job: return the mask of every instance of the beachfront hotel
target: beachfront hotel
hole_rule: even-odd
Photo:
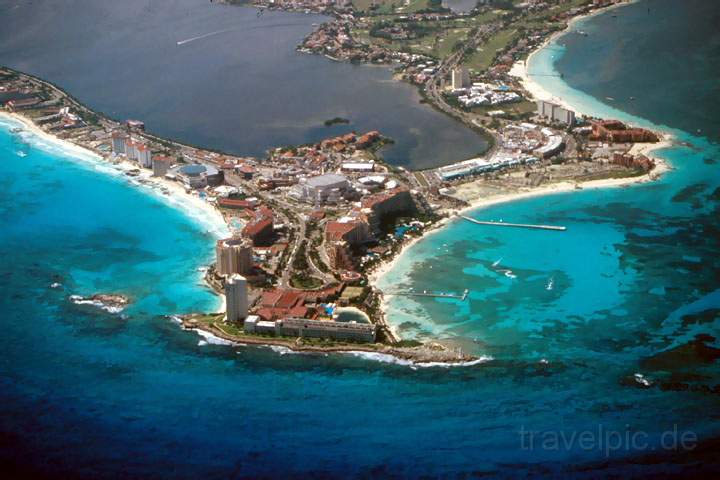
[[[246,275],[250,274],[253,268],[252,249],[252,243],[249,239],[237,237],[235,238],[228,238],[216,241],[216,271],[219,276],[227,276],[235,274]]]
[[[232,274],[227,280],[225,285],[226,305],[226,320],[229,322],[237,322],[245,319],[248,315],[249,302],[248,301],[248,289],[247,280],[242,276],[238,274]]]
[[[167,179],[178,180],[188,188],[195,189],[201,189],[210,186],[220,185],[223,180],[223,172],[212,165],[200,164],[190,164],[175,167],[166,174]]]

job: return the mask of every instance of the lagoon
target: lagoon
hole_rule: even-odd
[[[316,25],[330,19],[324,16],[268,11],[258,18],[255,9],[196,0],[151,1],[131,0],[120,2],[83,0],[74,2],[0,2],[0,63],[56,83],[92,108],[119,120],[135,118],[145,121],[148,131],[178,140],[241,155],[263,156],[267,148],[320,141],[324,138],[352,131],[378,130],[396,141],[382,152],[388,163],[413,169],[428,168],[469,158],[486,150],[487,142],[469,128],[422,103],[416,87],[393,80],[390,67],[343,64],[322,57],[295,52],[295,48]],[[337,117],[348,118],[351,123],[325,126],[324,121]]]

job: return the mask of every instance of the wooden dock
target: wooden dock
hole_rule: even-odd
[[[565,231],[567,228],[563,226],[541,225],[523,224],[509,223],[505,222],[483,221],[462,215],[459,215],[459,217],[476,224],[494,226],[499,226],[521,228],[536,229],[558,231]]]

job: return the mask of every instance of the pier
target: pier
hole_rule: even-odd
[[[469,290],[466,288],[462,294],[440,292],[424,291],[420,292],[410,291],[394,291],[384,292],[388,295],[413,296],[420,297],[430,297],[443,298],[458,299],[464,301],[467,297]]]
[[[564,226],[540,225],[524,224],[508,223],[504,222],[484,221],[479,220],[469,217],[463,215],[459,215],[459,217],[471,222],[482,225],[499,226],[520,228],[537,229],[546,230],[561,231],[565,231],[567,228]]]

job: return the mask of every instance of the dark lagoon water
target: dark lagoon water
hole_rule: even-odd
[[[382,153],[394,165],[420,169],[465,159],[484,151],[487,142],[462,124],[420,103],[420,96],[414,86],[393,81],[390,68],[337,63],[324,57],[297,53],[295,48],[316,24],[329,20],[324,16],[268,12],[258,18],[255,9],[214,4],[200,0],[125,0],[121,2],[85,0],[23,2],[0,0],[0,63],[37,75],[61,86],[93,108],[118,119],[135,118],[144,120],[149,131],[180,140],[236,153],[262,156],[267,148],[316,141],[336,134],[377,129],[397,142]],[[351,120],[351,124],[325,127],[323,121],[339,116]]]
[[[179,328],[162,315],[172,312],[213,309],[218,300],[201,285],[197,268],[210,258],[217,227],[199,217],[187,216],[91,160],[23,133],[10,133],[15,124],[0,123],[0,323],[4,336],[0,376],[0,461],[7,478],[26,478],[28,474],[93,478],[310,478],[525,477],[558,476],[582,477],[717,474],[719,421],[717,343],[720,305],[718,139],[684,133],[668,120],[666,129],[688,144],[661,152],[676,168],[659,182],[630,188],[587,191],[522,201],[473,213],[477,217],[567,225],[567,233],[484,229],[459,222],[417,244],[383,281],[416,288],[471,289],[469,302],[391,302],[391,319],[408,335],[433,334],[454,339],[465,348],[494,359],[473,366],[416,368],[379,357],[296,355],[270,349],[219,345]],[[136,300],[123,317],[68,303],[68,294],[86,295],[99,291],[126,293]],[[652,126],[650,121],[619,111],[548,77],[548,87],[587,109]],[[530,68],[552,68],[557,47],[550,48]],[[679,449],[682,438],[701,442],[693,450]],[[653,24],[640,24],[634,35],[652,34]],[[568,76],[574,65],[568,51],[566,71]],[[673,76],[651,81],[673,84]],[[609,90],[598,97],[620,95]]]

